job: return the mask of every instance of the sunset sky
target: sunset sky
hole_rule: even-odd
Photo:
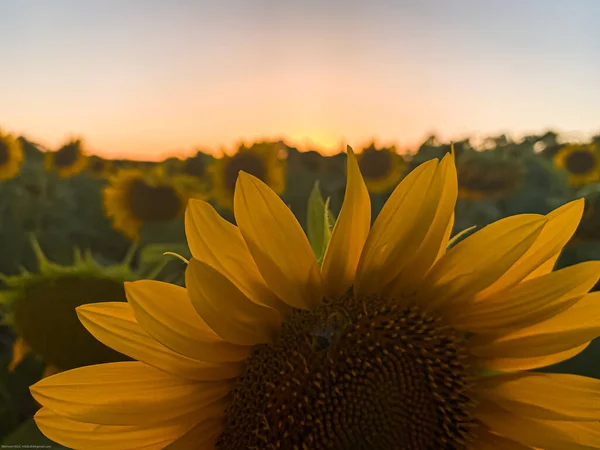
[[[154,160],[170,154],[189,155],[198,147],[209,150],[231,149],[237,140],[280,137],[305,147],[311,142],[325,150],[337,149],[342,141],[356,146],[373,137],[408,148],[417,144],[434,131],[444,139],[459,138],[467,134],[509,132],[516,136],[551,128],[584,137],[600,131],[600,1],[594,0],[410,0],[329,1],[177,0],[0,0],[0,127],[53,148],[70,136],[81,136],[90,151],[106,156]]]

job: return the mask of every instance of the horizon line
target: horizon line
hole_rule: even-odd
[[[230,141],[229,145],[222,144],[211,148],[207,145],[192,145],[186,149],[181,148],[157,152],[152,155],[142,155],[131,152],[119,152],[119,155],[89,146],[84,136],[76,133],[69,133],[56,145],[50,145],[42,140],[34,138],[30,133],[12,133],[7,130],[3,130],[14,136],[22,137],[45,151],[52,151],[58,149],[62,144],[74,139],[81,139],[85,153],[90,156],[94,155],[107,159],[121,159],[141,162],[146,161],[150,162],[161,161],[170,158],[188,158],[200,152],[219,158],[225,155],[235,154],[241,145],[251,145],[258,142],[280,142],[301,152],[314,151],[326,156],[346,151],[347,144],[356,150],[361,150],[372,144],[379,148],[390,147],[396,147],[398,154],[407,154],[416,153],[419,147],[431,136],[435,136],[441,144],[468,140],[475,141],[475,148],[486,139],[504,135],[514,142],[518,142],[527,136],[536,135],[542,136],[548,132],[557,133],[559,142],[590,142],[592,137],[600,134],[600,129],[596,132],[568,131],[548,127],[538,132],[526,132],[516,133],[501,129],[494,132],[485,134],[480,132],[462,133],[450,140],[435,130],[424,134],[422,138],[412,143],[399,144],[398,140],[381,139],[375,136],[364,139],[356,139],[353,144],[349,144],[349,140],[345,138],[340,138],[336,144],[328,145],[321,144],[308,137],[294,139],[282,133],[275,135],[267,135],[235,139]]]

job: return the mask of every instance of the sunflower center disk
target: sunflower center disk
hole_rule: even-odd
[[[261,181],[266,182],[266,167],[264,159],[258,154],[251,152],[238,152],[228,160],[224,170],[225,184],[227,190],[233,193],[235,189],[235,185],[237,180],[239,171],[242,170],[260,179]]]
[[[364,178],[369,179],[381,179],[388,175],[391,169],[392,161],[390,153],[386,151],[367,149],[364,150],[360,159],[360,168]]]
[[[54,153],[54,165],[57,167],[70,167],[76,162],[79,157],[79,144],[70,144],[63,147]]]
[[[565,165],[568,171],[569,172],[575,174],[584,174],[594,169],[596,163],[594,155],[589,152],[585,151],[574,151],[567,156],[565,161]]]
[[[364,299],[348,296],[324,304],[312,312],[296,311],[284,325],[275,343],[258,347],[247,362],[247,368],[234,391],[233,402],[227,413],[227,424],[216,448],[230,450],[253,448],[267,449],[414,450],[452,448],[465,449],[472,423],[471,389],[463,337],[434,318],[422,313],[415,307],[404,308],[378,297]]]
[[[182,206],[182,202],[178,194],[172,186],[151,186],[140,180],[133,180],[129,188],[129,195],[130,209],[136,218],[144,222],[156,222],[169,221],[174,219],[179,215]]]
[[[9,161],[10,157],[8,145],[2,140],[0,138],[0,166],[5,164]]]

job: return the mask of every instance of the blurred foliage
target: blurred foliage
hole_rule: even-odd
[[[0,274],[7,276],[17,275],[24,269],[35,273],[40,267],[30,244],[29,235],[33,233],[49,259],[63,265],[73,264],[73,249],[89,250],[97,262],[108,266],[122,261],[132,244],[127,237],[115,229],[104,208],[103,193],[120,169],[136,169],[146,173],[158,173],[170,180],[180,180],[188,198],[201,198],[210,202],[224,218],[234,223],[232,207],[211,197],[216,181],[224,179],[213,172],[220,167],[220,158],[203,151],[184,159],[172,157],[160,162],[110,160],[86,154],[85,143],[77,141],[87,165],[82,169],[83,159],[77,158],[77,167],[60,172],[49,169],[45,162],[52,151],[20,136],[23,158],[18,175],[0,182]],[[569,186],[569,173],[554,167],[554,156],[570,142],[563,142],[557,133],[549,131],[538,135],[530,135],[516,141],[505,135],[492,136],[474,143],[472,138],[453,143],[461,193],[457,203],[453,235],[474,226],[478,229],[506,216],[522,213],[546,213],[574,198],[586,198],[585,214],[580,227],[558,262],[560,268],[583,261],[600,258],[600,184]],[[309,236],[316,255],[322,256],[334,220],[341,208],[346,181],[346,153],[324,155],[315,150],[301,151],[280,141],[241,145],[248,150],[260,145],[279,148],[278,158],[285,162],[285,187],[281,197],[290,207]],[[49,445],[31,419],[37,408],[27,388],[42,377],[43,362],[34,355],[28,355],[13,373],[7,370],[15,337],[10,327],[1,327],[0,332],[0,439],[6,445],[30,444]],[[183,215],[172,220],[145,222],[140,227],[137,252],[131,262],[131,269],[179,285],[184,285],[185,263],[172,254],[179,255],[188,260],[191,256],[186,242]],[[394,160],[403,162],[391,168],[395,178],[391,185],[377,184],[382,189],[371,189],[373,221],[400,179],[417,166],[433,158],[440,158],[451,151],[451,144],[431,135],[416,150]],[[600,366],[596,362],[600,352],[600,343],[593,342],[581,355],[546,370],[580,374],[600,378]],[[372,142],[368,147],[354,149],[358,156],[367,149],[370,153],[396,151],[394,147],[379,148]],[[590,140],[600,152],[600,134]]]

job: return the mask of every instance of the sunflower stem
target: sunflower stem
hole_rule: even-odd
[[[151,279],[155,279],[167,265],[169,261],[167,260],[163,260],[155,266],[155,268],[148,273],[146,277],[146,278]]]
[[[137,251],[139,247],[138,243],[134,242],[130,247],[127,252],[122,262],[123,265],[128,267],[130,266]]]

